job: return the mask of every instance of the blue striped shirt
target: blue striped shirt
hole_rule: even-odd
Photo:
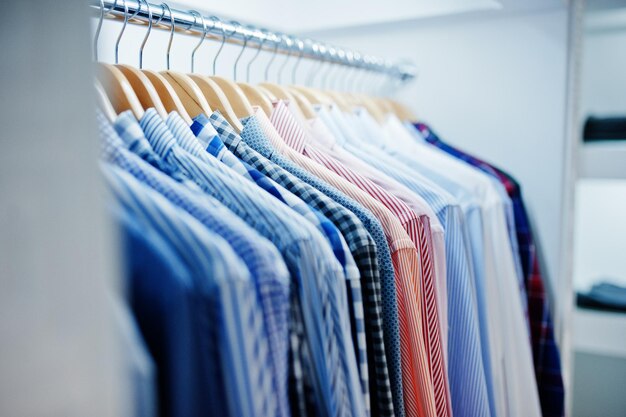
[[[347,304],[345,287],[339,284],[344,278],[342,269],[322,235],[302,217],[271,197],[258,192],[257,187],[237,174],[206,152],[199,157],[188,153],[177,144],[177,139],[171,133],[154,109],[149,109],[140,122],[153,148],[162,158],[176,165],[206,192],[214,196],[275,244],[282,254],[295,282],[306,332],[305,344],[309,350],[311,363],[307,370],[311,371],[319,408],[318,412],[323,415],[354,414],[347,399],[347,375],[340,365],[338,348],[342,345],[335,330],[347,325]]]
[[[201,222],[209,229],[225,238],[247,265],[255,282],[258,298],[263,310],[263,315],[267,331],[273,370],[266,371],[272,375],[277,404],[271,404],[273,410],[278,407],[278,415],[289,416],[287,390],[287,347],[288,333],[287,318],[289,298],[289,277],[287,269],[280,255],[274,246],[221,204],[195,187],[190,190],[153,168],[139,157],[120,147],[118,137],[104,118],[99,118],[100,133],[106,145],[106,159],[130,173],[143,183],[158,191],[176,205],[182,208]],[[127,128],[122,133],[126,143],[140,141],[139,136],[146,140],[142,130]],[[138,126],[131,113],[125,124],[130,127],[133,121]]]
[[[196,364],[203,376],[199,389],[204,391],[203,402],[197,410],[212,410],[221,415],[242,416],[262,416],[269,411],[267,396],[272,394],[271,379],[265,378],[261,368],[268,359],[266,340],[263,336],[263,322],[260,318],[260,310],[248,270],[240,259],[220,236],[211,232],[191,216],[172,204],[161,195],[142,184],[130,174],[115,166],[103,162],[102,167],[106,179],[114,195],[124,208],[134,216],[148,222],[156,231],[167,239],[191,272],[200,309],[204,314],[198,320],[197,336],[203,362]]]

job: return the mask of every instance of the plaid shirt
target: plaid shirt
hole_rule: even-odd
[[[375,242],[365,226],[357,216],[318,190],[255,151],[242,140],[235,145],[228,140],[226,144],[237,155],[297,195],[313,207],[319,210],[334,223],[344,236],[360,271],[363,284],[363,298],[365,318],[364,322],[367,348],[368,377],[374,415],[393,415],[393,407],[382,328],[380,279],[378,253]],[[265,135],[272,134],[272,127],[267,119],[256,118]],[[248,126],[248,120],[244,120],[244,124]]]
[[[379,259],[383,307],[384,325],[384,336],[395,415],[404,416],[403,376],[401,368],[401,358],[400,328],[401,322],[398,318],[398,302],[395,279],[395,268],[404,268],[403,262],[397,263],[400,247],[396,241],[387,242],[386,231],[393,231],[388,228],[384,229],[381,223],[370,211],[335,187],[292,162],[291,157],[300,163],[300,158],[312,162],[289,148],[281,141],[277,141],[278,148],[274,148],[274,142],[269,142],[268,138],[257,137],[254,141],[247,142],[250,146],[263,155],[305,182],[313,186],[358,216],[374,239],[379,252]],[[257,118],[263,118],[263,114],[258,112]],[[394,258],[392,261],[391,247],[394,251]],[[285,154],[278,153],[276,149]]]
[[[245,123],[245,127],[240,137],[217,111],[211,116],[210,120],[203,116],[196,117],[192,129],[196,135],[202,135],[207,123],[212,123],[222,137],[207,141],[209,144],[208,149],[225,158],[231,155],[231,164],[246,164],[260,175],[267,175],[271,180],[279,183],[278,187],[282,188],[284,186],[289,194],[298,189],[298,180],[294,178],[289,178],[290,174],[276,172],[279,168],[249,148],[245,149],[245,144],[241,139],[255,135],[263,134],[258,127],[249,123]],[[359,375],[362,381],[358,385],[363,391],[366,409],[369,415],[369,391],[367,353],[363,306],[361,291],[360,275],[352,255],[348,250],[343,257],[350,261],[355,273],[351,273],[346,283],[348,287],[348,292],[351,296],[352,316],[352,326],[354,345],[359,363]],[[326,221],[330,223],[326,228],[331,228],[339,233],[338,229],[324,217]],[[234,154],[223,146],[225,145],[232,149]],[[345,242],[344,238],[339,234],[341,240]],[[301,196],[295,193],[300,201]]]
[[[491,165],[443,142],[439,138],[428,126],[422,123],[418,123],[414,125],[420,132],[426,141],[448,153],[480,169],[500,181],[504,186],[513,203],[517,239],[522,265],[525,287],[527,295],[528,313],[530,324],[534,364],[543,416],[550,416],[559,417],[564,415],[564,388],[562,379],[559,350],[555,340],[551,315],[547,297],[545,293],[544,281],[540,268],[532,231],[523,199],[520,185],[510,175]]]

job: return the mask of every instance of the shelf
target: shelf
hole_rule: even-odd
[[[603,142],[599,143],[587,143],[580,147],[580,163],[579,178],[602,179],[626,179],[626,143],[622,142]]]
[[[614,356],[626,358],[626,314],[597,311],[577,308],[574,313],[573,327],[572,331],[573,335],[573,345],[574,351],[601,355]]]

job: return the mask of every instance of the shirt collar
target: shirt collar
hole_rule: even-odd
[[[163,157],[167,156],[171,150],[176,144],[176,140],[168,128],[166,124],[154,108],[151,108],[146,110],[140,121],[140,124],[147,138],[155,152],[156,152]]]
[[[136,118],[130,110],[121,113],[114,122],[113,126],[127,148],[140,155],[147,153],[153,152],[152,148],[149,142],[146,138],[142,129]]]
[[[241,138],[236,131],[221,114],[219,111],[214,111],[210,116],[210,122],[216,131],[219,135],[224,144],[229,147],[235,147],[241,142]]]
[[[288,147],[283,138],[280,134],[272,124],[270,120],[265,113],[261,108],[257,106],[253,106],[254,113],[253,113],[259,126],[272,147],[281,153]]]
[[[306,145],[310,143],[310,139],[306,137],[306,133],[294,116],[291,110],[284,101],[280,101],[274,104],[274,108],[270,117],[270,120],[272,124],[288,146],[300,153],[304,151]]]
[[[207,148],[212,140],[216,137],[218,137],[218,133],[212,125],[209,117],[202,113],[193,119],[193,122],[191,126],[191,130],[200,142],[203,147]]]
[[[116,150],[126,145],[118,135],[110,122],[109,122],[100,109],[96,109],[96,118],[100,139],[100,150],[102,159],[109,161],[113,160]]]

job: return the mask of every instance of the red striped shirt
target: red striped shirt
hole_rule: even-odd
[[[319,163],[367,193],[393,214],[400,223],[413,244],[414,255],[397,265],[394,259],[394,267],[407,278],[409,282],[400,282],[397,288],[400,315],[405,319],[401,326],[401,341],[403,353],[403,382],[407,389],[411,391],[409,396],[405,395],[405,403],[407,415],[450,416],[449,389],[441,345],[441,338],[434,281],[434,273],[430,235],[430,223],[427,216],[419,216],[401,200],[371,181],[335,159],[326,153],[310,145],[310,140],[290,111],[283,103],[278,103],[271,117],[272,122],[287,144],[296,151]],[[368,206],[379,219],[379,214]],[[405,377],[405,359],[407,373]]]

